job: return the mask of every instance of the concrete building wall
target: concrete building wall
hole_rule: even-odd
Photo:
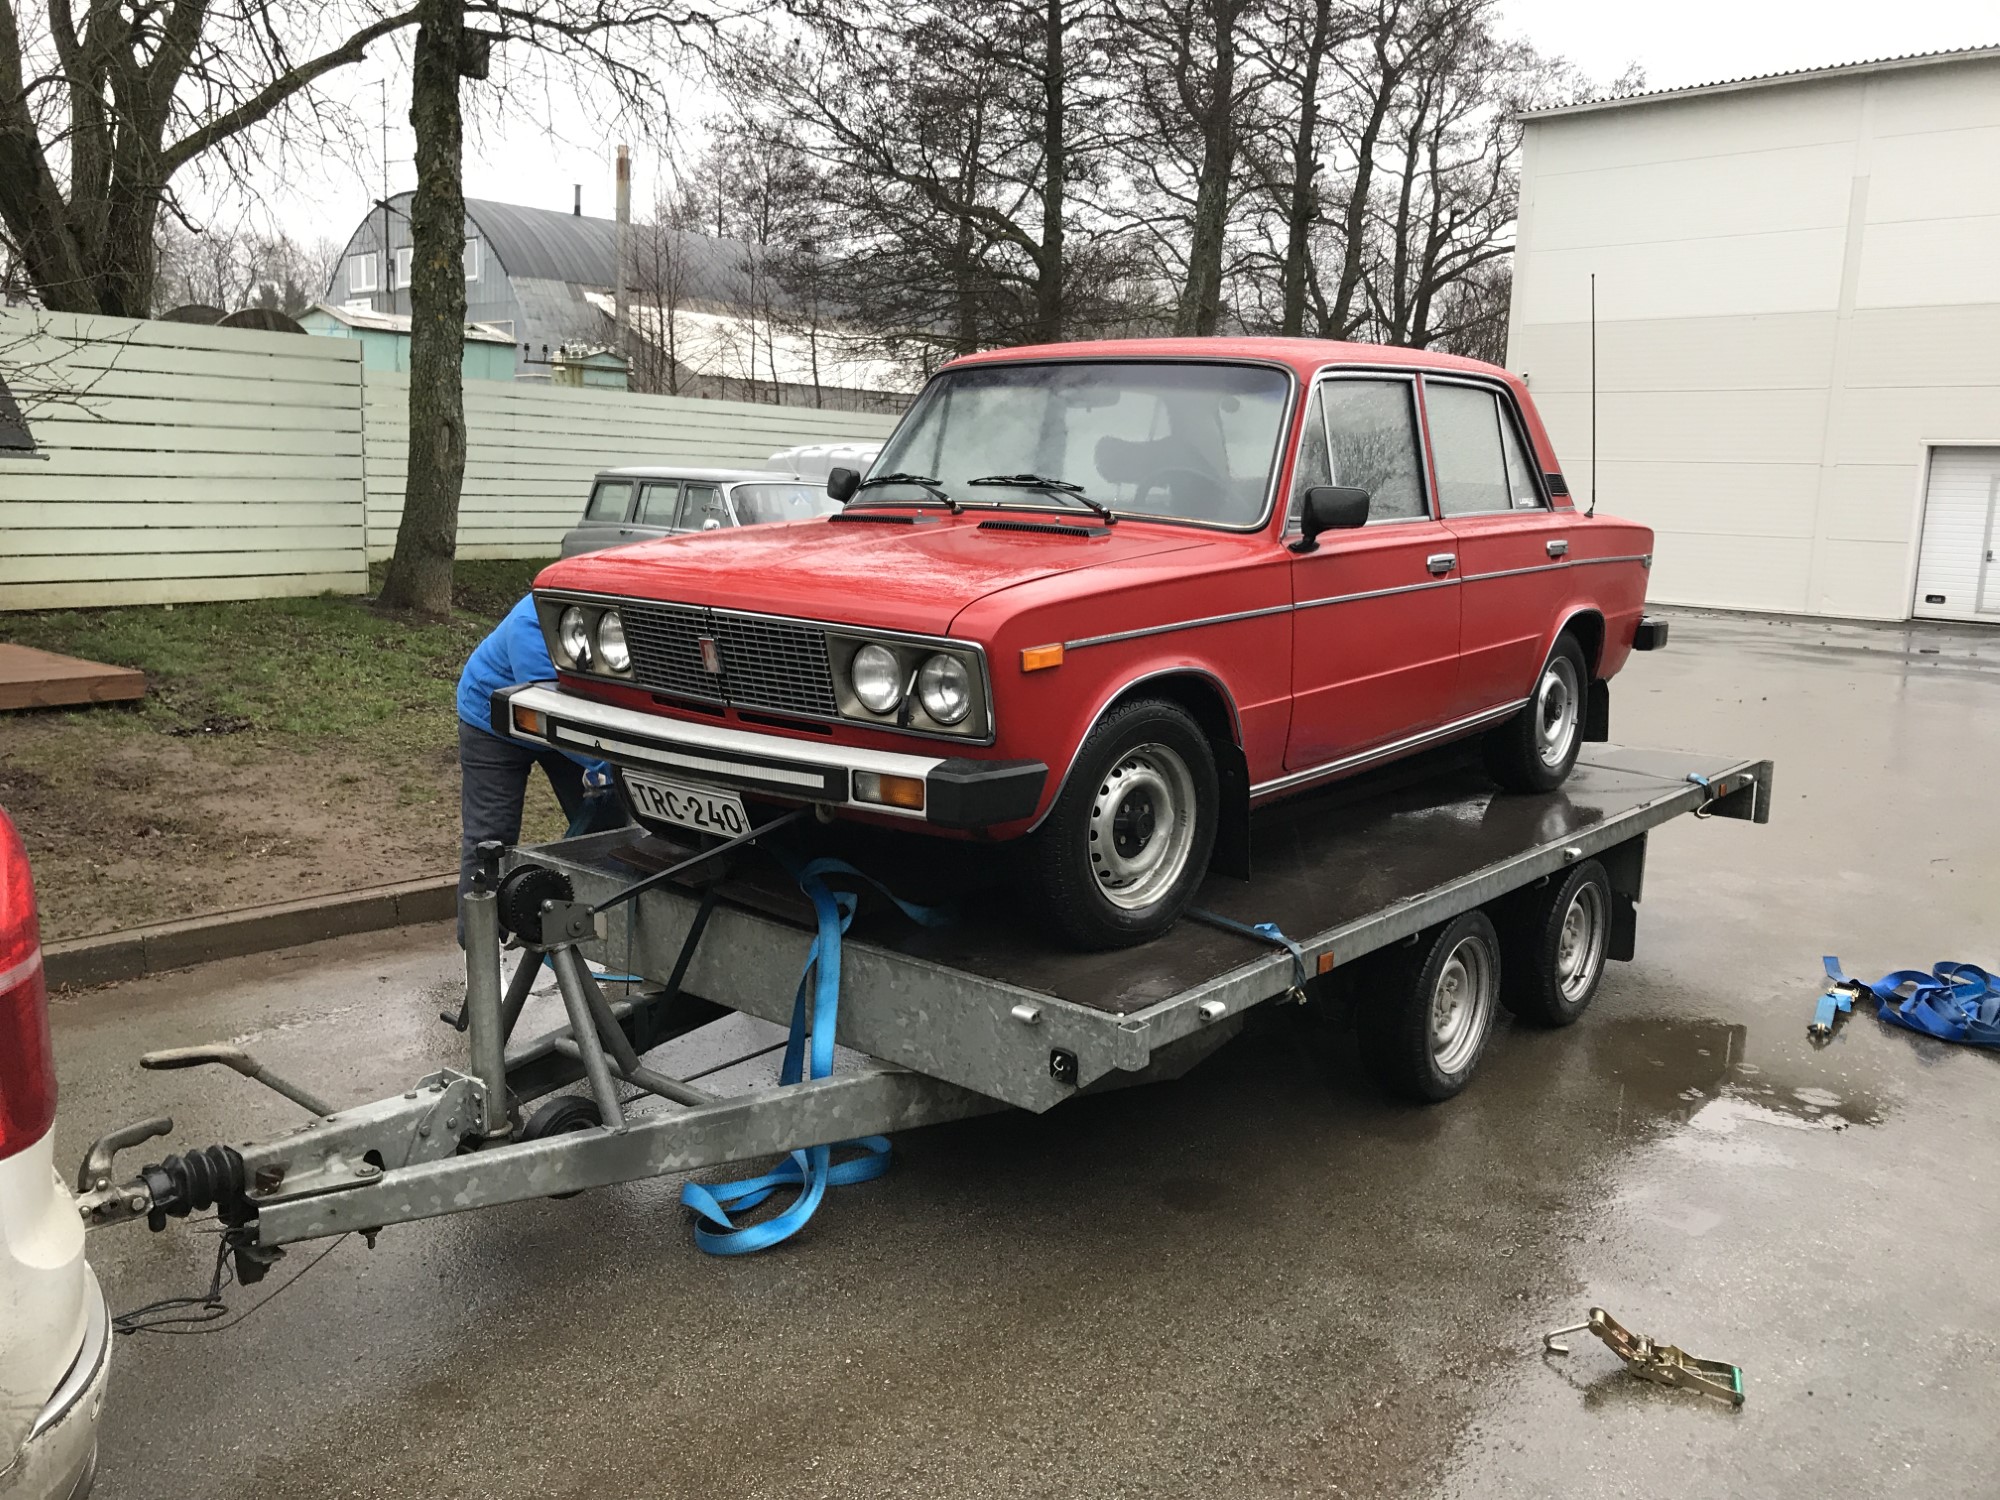
[[[1889,619],[1911,615],[1929,455],[1940,446],[2000,443],[2000,52],[1540,115],[1527,128],[1508,362],[1527,377],[1576,493],[1587,495],[1593,466],[1603,508],[1648,523],[1660,533],[1651,592],[1663,602]],[[1592,273],[1597,301],[1597,452],[1591,448],[1589,311]]]

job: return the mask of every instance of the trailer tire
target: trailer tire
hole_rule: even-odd
[[[602,1116],[594,1100],[583,1095],[557,1095],[543,1103],[528,1117],[519,1135],[522,1141],[542,1140],[556,1135],[594,1129],[602,1125]],[[553,1200],[567,1199],[578,1195],[580,1190],[547,1195]]]
[[[1536,680],[1535,690],[1520,711],[1486,736],[1483,748],[1488,771],[1504,789],[1522,792],[1546,792],[1563,784],[1573,768],[1582,744],[1589,678],[1585,655],[1575,636],[1567,631],[1560,634]]]
[[[1098,721],[1083,742],[1053,808],[1031,838],[1029,852],[1044,911],[1052,925],[1079,949],[1100,950],[1130,946],[1160,936],[1182,915],[1206,873],[1220,818],[1219,780],[1214,750],[1197,721],[1180,704],[1158,699],[1141,699],[1115,706]]]
[[[1602,978],[1610,942],[1613,905],[1609,877],[1600,861],[1590,858],[1570,868],[1565,878],[1519,893],[1510,904],[1503,922],[1503,1005],[1521,1021],[1544,1027],[1564,1027],[1576,1021],[1592,1001]]]
[[[1412,948],[1393,950],[1361,997],[1356,1022],[1364,1059],[1382,1087],[1395,1096],[1422,1103],[1440,1102],[1461,1092],[1470,1081],[1489,1039],[1498,1005],[1502,972],[1501,946],[1493,924],[1484,912],[1476,909],[1422,934]]]

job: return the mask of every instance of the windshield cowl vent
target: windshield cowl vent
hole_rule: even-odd
[[[1045,534],[1086,539],[1110,535],[1109,528],[1103,525],[1080,525],[1051,521],[1038,521],[1003,519],[982,520],[977,527],[981,531],[1001,531]]]
[[[899,525],[920,525],[937,524],[939,518],[935,516],[910,513],[864,511],[851,513],[836,513],[827,517],[828,521],[838,523],[869,523]]]

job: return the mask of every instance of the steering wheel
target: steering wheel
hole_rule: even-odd
[[[1206,487],[1207,494],[1204,498],[1210,502],[1221,501],[1224,493],[1222,481],[1213,472],[1182,465],[1169,465],[1153,471],[1137,485],[1132,503],[1133,508],[1139,508],[1141,502],[1154,488],[1164,488],[1177,501],[1181,498],[1174,490],[1174,480],[1179,479],[1193,480],[1197,488],[1195,493],[1199,494],[1201,487]]]

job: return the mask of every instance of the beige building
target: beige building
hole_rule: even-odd
[[[1581,503],[1594,480],[1603,509],[1647,522],[1659,532],[1652,594],[1662,602],[1833,616],[2000,620],[2000,118],[2000,46],[1702,86],[1541,112],[1528,117],[1508,360],[1529,382]],[[1596,452],[1591,439],[1591,277],[1596,299]]]

